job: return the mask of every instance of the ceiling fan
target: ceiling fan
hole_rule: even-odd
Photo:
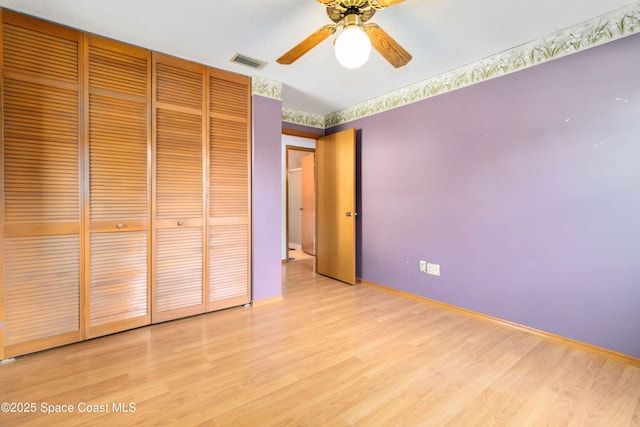
[[[335,33],[339,26],[343,26],[343,31],[334,42],[338,61],[347,68],[356,68],[364,64],[367,60],[372,46],[390,63],[397,68],[404,66],[412,59],[411,55],[398,43],[376,24],[368,22],[374,15],[378,11],[402,2],[403,0],[316,0],[326,5],[327,14],[334,24],[325,25],[305,39],[286,53],[277,59],[278,63],[287,65],[293,63],[327,38]]]

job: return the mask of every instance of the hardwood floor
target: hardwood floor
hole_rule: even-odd
[[[134,330],[22,357],[0,365],[0,402],[14,402],[13,410],[34,404],[36,412],[19,414],[0,413],[0,425],[172,425],[251,426],[257,425],[330,426],[640,426],[640,369],[593,353],[365,285],[349,286],[312,273],[311,261],[298,261],[283,265],[284,301],[250,308],[237,308]],[[71,405],[72,413],[45,414],[43,405]],[[106,413],[78,413],[87,409],[110,411]],[[116,412],[119,406],[130,412]]]
[[[289,248],[288,253],[290,262],[291,261],[296,261],[313,259],[315,257],[303,251],[299,245],[293,244],[290,243],[288,247]]]

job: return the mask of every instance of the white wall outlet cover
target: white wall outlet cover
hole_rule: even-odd
[[[438,264],[427,263],[427,273],[431,275],[438,276],[440,276],[440,265]]]

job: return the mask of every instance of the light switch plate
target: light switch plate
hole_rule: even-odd
[[[423,260],[420,260],[419,263],[419,271],[423,273],[426,273],[427,271],[427,262]]]

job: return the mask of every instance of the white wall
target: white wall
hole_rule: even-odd
[[[305,138],[286,135],[282,135],[281,160],[282,164],[281,177],[281,258],[282,260],[286,259],[287,255],[286,249],[287,245],[286,238],[286,214],[287,210],[286,201],[286,187],[287,183],[286,158],[286,146],[293,146],[305,148],[315,148],[315,140]]]

